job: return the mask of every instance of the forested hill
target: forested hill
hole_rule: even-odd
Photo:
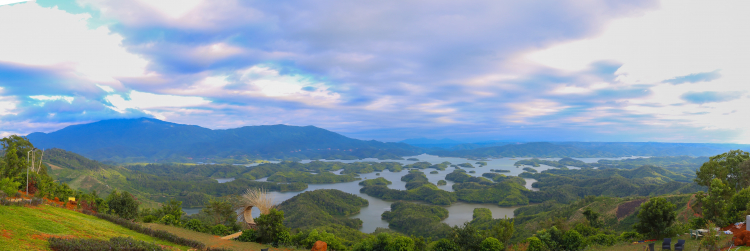
[[[589,157],[617,157],[640,156],[712,156],[735,149],[750,150],[750,145],[728,144],[686,143],[631,142],[557,142],[553,143],[541,142],[532,142],[534,143],[513,144],[462,150],[439,150],[427,152],[436,155],[450,157],[482,158],[499,157],[551,157],[555,158],[572,157],[584,158]]]
[[[192,125],[184,125],[147,118],[106,120],[88,124],[73,125],[52,133],[32,133],[26,137],[38,148],[59,148],[77,153],[96,160],[120,162],[199,161],[211,162],[217,159],[231,159],[236,161],[257,159],[326,158],[352,159],[369,157],[382,158],[397,158],[401,156],[419,154],[419,148],[401,143],[385,143],[377,141],[366,141],[354,139],[323,129],[312,126],[301,127],[281,125],[259,126],[248,126],[239,128],[222,130],[213,130]]]

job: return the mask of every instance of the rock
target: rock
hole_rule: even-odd
[[[327,249],[327,243],[326,243],[322,241],[316,241],[313,246],[311,250],[312,251],[326,251]]]

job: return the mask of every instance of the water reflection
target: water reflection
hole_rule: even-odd
[[[388,228],[388,223],[380,218],[382,213],[390,210],[391,201],[385,201],[359,192],[361,186],[357,183],[361,180],[351,182],[331,184],[310,184],[306,190],[297,192],[270,192],[274,197],[274,203],[279,204],[305,191],[311,191],[321,189],[335,189],[354,194],[369,201],[369,205],[360,209],[360,213],[349,217],[358,218],[364,221],[360,231],[371,234],[377,227]],[[422,161],[437,164],[447,161],[455,165],[465,163],[470,163],[476,168],[462,168],[470,175],[479,177],[484,173],[489,173],[491,169],[509,170],[501,173],[510,176],[516,176],[523,172],[522,168],[518,168],[513,165],[516,161],[529,158],[503,158],[483,160],[488,165],[481,167],[477,164],[478,160],[471,160],[463,158],[443,157],[424,154],[405,158],[416,158],[420,161],[398,160],[380,160],[372,158],[360,160],[320,160],[330,162],[335,161],[344,163],[363,162],[397,162],[407,165]],[[443,221],[451,226],[459,225],[472,220],[474,208],[488,208],[493,214],[493,218],[514,218],[513,212],[517,207],[502,207],[492,204],[478,204],[458,202],[445,207],[449,212],[449,217]],[[405,182],[401,181],[401,177],[409,173],[407,169],[400,172],[392,172],[385,170],[379,174],[375,173],[359,174],[362,180],[382,177],[392,182],[388,187],[392,189],[405,190]],[[430,182],[435,184],[440,180],[444,180],[446,175],[454,171],[454,167],[450,167],[445,170],[428,169],[422,170]],[[530,186],[537,181],[533,179],[526,179],[525,187],[533,191],[539,190]],[[438,187],[446,191],[452,191],[453,182],[447,180],[447,185]],[[589,163],[595,162],[602,158],[574,158]],[[533,168],[540,172],[553,168],[546,165],[541,165]],[[200,209],[183,209],[186,213],[191,214],[197,213]],[[260,213],[253,209],[252,216],[257,217]],[[548,160],[558,160],[561,158],[542,158]],[[302,163],[308,163],[313,160],[303,160]],[[257,180],[266,182],[267,178],[262,178]],[[333,172],[339,175],[342,170],[338,170]],[[609,159],[626,159],[624,158],[605,158]],[[430,174],[433,170],[438,172],[435,174]],[[468,173],[472,169],[476,173]],[[225,180],[229,181],[229,179],[216,179]]]

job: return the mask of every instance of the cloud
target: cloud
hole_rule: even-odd
[[[30,66],[52,67],[71,71],[75,74],[80,74],[93,81],[108,82],[116,82],[118,77],[132,77],[144,75],[147,62],[142,58],[127,51],[121,44],[123,38],[119,35],[111,33],[109,29],[103,26],[95,29],[89,29],[87,25],[90,14],[70,14],[56,8],[44,8],[32,1],[20,4],[0,6],[0,32],[4,37],[13,38],[0,40],[0,62],[10,62]]]
[[[666,80],[662,81],[665,83],[678,84],[687,83],[706,82],[718,79],[722,76],[721,75],[718,70],[710,72],[696,73],[684,76],[681,76]]]
[[[733,100],[741,98],[743,94],[735,92],[715,92],[708,91],[704,92],[688,92],[680,96],[684,100],[693,103],[697,104],[701,104],[715,102],[724,102]]]

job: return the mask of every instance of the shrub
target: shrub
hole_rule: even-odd
[[[633,241],[642,239],[642,237],[639,233],[635,232],[623,232],[620,236],[620,238],[624,241]]]
[[[50,249],[58,251],[82,251],[113,250],[143,251],[160,250],[164,250],[162,247],[156,244],[133,239],[130,237],[114,237],[109,240],[87,239],[65,239],[53,237],[49,239]]]
[[[547,249],[545,245],[539,238],[535,237],[531,237],[527,238],[525,242],[529,243],[528,244],[528,246],[527,250],[530,251],[543,251]]]
[[[573,251],[578,250],[582,250],[584,247],[584,239],[582,235],[576,231],[574,230],[568,230],[562,237],[562,245],[564,246],[565,250],[571,250]]]
[[[145,223],[151,223],[156,221],[159,219],[156,216],[152,215],[145,215],[147,216],[143,217],[142,221]]]
[[[158,222],[166,225],[180,226],[181,225],[179,219],[177,219],[171,214],[166,214],[168,215],[164,215]]]
[[[198,232],[207,232],[206,226],[203,223],[203,222],[197,219],[192,219],[186,223],[184,227],[190,230]]]
[[[437,241],[432,250],[437,251],[459,251],[462,249],[456,243],[448,239],[443,238]]]
[[[137,216],[138,212],[138,208],[139,204],[131,194],[126,191],[121,192],[113,191],[106,199],[108,206],[112,213],[113,213],[120,217],[127,219],[133,219]]]
[[[15,195],[18,191],[18,189],[21,184],[20,182],[16,182],[11,179],[6,177],[7,178],[0,179],[0,191],[4,192],[7,195]]]
[[[170,233],[165,231],[158,230],[154,230],[150,228],[145,227],[137,223],[115,216],[116,215],[101,214],[90,212],[83,212],[111,222],[132,230],[137,232],[157,238],[174,243],[180,245],[187,246],[202,250],[206,249],[205,244],[200,242],[183,238]]]
[[[334,235],[323,230],[319,231],[314,229],[308,232],[301,232],[293,238],[298,240],[298,244],[308,249],[312,247],[316,241],[321,241],[326,242],[328,246],[335,250],[342,250],[346,249],[339,239],[334,236]]]
[[[224,236],[229,234],[229,228],[226,226],[222,224],[217,224],[211,228],[211,234],[220,236]]]
[[[245,242],[255,242],[257,238],[257,232],[253,229],[246,229],[248,230],[244,230],[241,235],[237,238],[238,241]]]
[[[503,243],[498,240],[497,239],[492,237],[488,237],[481,242],[479,250],[484,251],[501,251],[505,249]]]
[[[590,236],[586,238],[586,243],[591,244],[597,244],[603,246],[611,246],[615,244],[618,240],[617,236],[613,235],[601,234],[602,233],[599,234]]]

